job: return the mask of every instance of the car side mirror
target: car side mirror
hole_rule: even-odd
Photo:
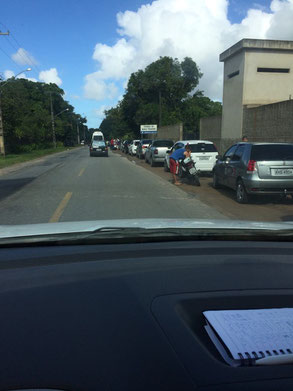
[[[221,156],[220,154],[216,156],[217,161],[218,160],[222,160],[222,154]]]
[[[167,150],[166,153],[169,154],[171,153],[171,150]]]

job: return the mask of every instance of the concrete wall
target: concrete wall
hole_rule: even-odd
[[[291,94],[293,99],[293,52],[283,52],[279,50],[262,51],[245,51],[245,58],[244,82],[243,97],[243,105],[261,105],[273,103],[290,99],[289,98]],[[288,68],[290,69],[289,73],[258,72],[257,67],[268,68]]]
[[[222,124],[222,138],[240,138],[242,133],[243,97],[243,89],[244,67],[244,53],[242,50],[225,61],[224,66],[224,78],[223,101]],[[239,74],[232,77],[228,77],[235,72],[239,72]]]
[[[171,125],[160,127],[159,126],[157,134],[153,137],[156,139],[170,139],[174,141],[175,142],[183,139],[183,125],[182,123],[178,123],[180,124]]]
[[[281,102],[252,108],[244,108],[243,125],[243,134],[247,135],[249,141],[256,142],[293,142],[293,99]]]
[[[219,116],[205,117],[200,119],[200,130],[199,139],[212,141],[219,148],[220,148],[221,140],[221,129],[222,117],[220,114]]]

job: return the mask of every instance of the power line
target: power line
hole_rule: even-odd
[[[14,50],[16,50],[26,63],[32,67],[33,68],[35,68],[35,72],[38,73],[42,72],[41,71],[39,67],[35,64],[34,64],[32,60],[27,54],[25,50],[22,45],[18,42],[15,36],[10,31],[9,34],[9,38],[7,35],[6,38],[7,40]],[[0,25],[2,25],[8,32],[8,29],[6,25],[4,25],[0,20]],[[11,42],[10,37],[12,38],[18,47],[14,47],[16,46]],[[21,51],[19,53],[19,49],[23,49],[24,51],[25,52]],[[10,59],[15,63],[16,63],[12,58]],[[17,63],[18,67],[20,66]]]
[[[8,41],[12,48],[22,57],[22,58],[25,62],[25,65],[29,65],[34,68],[36,72],[41,72],[39,68],[37,66],[27,54],[25,50],[26,49],[21,48],[22,47],[17,48],[11,41],[8,37],[6,37],[7,43]],[[21,50],[22,49],[24,50],[24,52]]]
[[[4,51],[5,50],[0,47],[0,50],[13,62],[14,62],[15,65],[21,70],[21,69],[20,65],[15,62],[11,57],[11,56]]]

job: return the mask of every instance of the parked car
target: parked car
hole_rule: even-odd
[[[147,148],[152,142],[154,140],[150,139],[141,139],[137,147],[136,154],[136,155],[139,159],[143,159],[145,156],[145,152]]]
[[[130,144],[130,140],[124,140],[121,145],[121,151],[124,153],[128,153],[128,145]]]
[[[91,144],[89,149],[90,155],[90,157],[97,156],[104,156],[108,157],[108,148],[105,143],[104,141],[99,141],[93,140]]]
[[[136,150],[138,145],[140,141],[141,140],[132,140],[132,141],[129,145],[128,149],[128,153],[133,156],[136,155]]]
[[[171,148],[173,144],[173,140],[160,139],[156,139],[158,140],[153,140],[152,142],[146,150],[145,155],[145,162],[150,163],[152,167],[156,165],[158,163],[163,163],[165,158],[166,152],[167,150]]]
[[[236,190],[236,198],[237,202],[242,203],[248,202],[251,195],[278,194],[293,194],[293,144],[285,143],[246,143],[238,143],[230,147],[223,156],[218,159],[213,171],[213,186],[216,188],[222,185],[229,187]]]
[[[193,161],[195,162],[197,171],[201,173],[212,173],[214,165],[216,164],[218,153],[216,146],[211,141],[203,140],[186,140],[182,141],[178,141],[172,146],[171,150],[167,151],[164,161],[164,167],[165,171],[169,171],[169,158],[173,151],[177,149],[184,148],[186,144],[189,144],[191,149],[191,156]]]

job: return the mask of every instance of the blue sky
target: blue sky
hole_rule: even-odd
[[[226,15],[225,10],[226,0],[159,0],[152,2],[137,0],[77,0],[8,0],[1,3],[0,30],[4,33],[8,28],[12,34],[10,37],[0,36],[0,75],[7,76],[10,70],[15,74],[26,68],[25,55],[12,57],[21,47],[35,59],[32,71],[25,75],[40,81],[40,72],[57,69],[44,75],[42,82],[55,75],[63,83],[59,86],[66,92],[65,98],[73,105],[78,113],[87,115],[89,127],[98,127],[101,120],[103,109],[115,105],[123,93],[125,84],[131,72],[143,67],[161,55],[170,55],[179,59],[189,55],[199,64],[205,76],[201,86],[207,95],[215,99],[221,99],[221,66],[218,62],[219,53],[248,34],[255,38],[264,37],[268,28],[271,1],[265,0],[252,1],[238,0],[230,0]],[[242,26],[241,22],[247,17],[247,12],[251,9],[256,10],[247,20],[247,25]],[[208,52],[201,42],[210,39],[213,44]],[[183,33],[181,41],[177,42],[175,37]],[[256,18],[261,25],[255,30]],[[120,22],[116,21],[120,12]],[[179,33],[174,32],[178,27]]]

